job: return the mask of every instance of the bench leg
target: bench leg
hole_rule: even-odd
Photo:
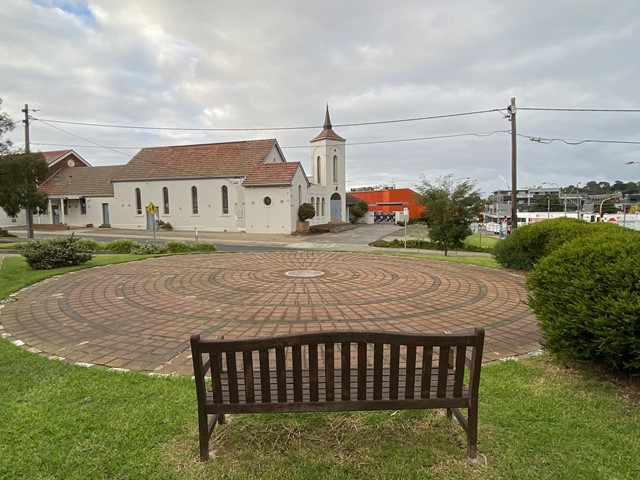
[[[217,423],[224,424],[225,422],[225,418],[224,414],[214,414],[209,422],[208,414],[199,414],[199,439],[200,461],[208,461],[210,457],[209,452],[209,444],[210,438]]]
[[[467,440],[468,458],[471,463],[475,463],[477,460],[477,440],[478,434],[477,430],[478,418],[478,409],[477,404],[473,403],[469,406],[468,413],[468,423]]]

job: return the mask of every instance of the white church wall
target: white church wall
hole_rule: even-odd
[[[293,189],[288,186],[274,187],[245,187],[246,215],[246,226],[247,232],[254,233],[267,233],[290,234],[295,230],[295,223],[292,224],[292,213],[291,198]]]
[[[153,202],[158,208],[156,218],[172,225],[173,230],[234,231],[245,231],[244,197],[240,179],[191,179],[187,180],[161,180],[134,182],[118,182],[114,184],[114,195],[119,201],[114,207],[112,214],[112,228],[147,229],[148,224],[146,207]],[[164,204],[163,188],[167,188],[169,200],[169,208],[167,213]],[[140,188],[141,212],[137,209],[135,189]],[[194,212],[192,186],[197,189],[197,210]],[[223,205],[223,187],[226,187],[228,201],[225,209]]]

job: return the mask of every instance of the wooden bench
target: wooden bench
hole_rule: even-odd
[[[200,460],[209,460],[209,441],[216,424],[224,424],[224,414],[385,410],[445,408],[449,417],[453,414],[466,432],[468,458],[475,461],[477,454],[478,391],[485,329],[477,328],[471,334],[413,334],[378,332],[337,331],[239,340],[201,339],[199,335],[192,335],[191,340],[198,408]],[[468,370],[468,382],[465,384],[465,370]],[[466,418],[459,409],[467,409]]]

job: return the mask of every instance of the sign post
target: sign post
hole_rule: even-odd
[[[153,239],[155,243],[156,237],[156,219],[155,215],[158,210],[158,207],[152,202],[151,202],[147,205],[146,209],[148,213],[152,216],[153,220],[152,226],[153,234]]]
[[[407,224],[409,220],[409,210],[406,206],[403,210],[404,222],[404,247],[406,250],[407,246]]]

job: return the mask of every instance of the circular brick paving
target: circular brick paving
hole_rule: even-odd
[[[306,251],[177,256],[95,268],[51,278],[19,293],[0,313],[0,323],[11,336],[36,350],[77,362],[167,373],[191,374],[188,339],[194,333],[229,338],[250,337],[323,330],[356,329],[420,332],[460,331],[483,325],[486,329],[485,361],[524,354],[538,349],[539,334],[534,317],[525,304],[526,296],[522,277],[500,270],[422,259],[354,253],[314,252]]]

